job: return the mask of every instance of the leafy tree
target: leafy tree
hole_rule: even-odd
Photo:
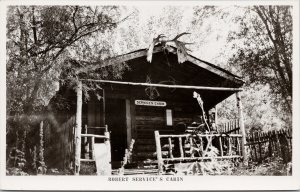
[[[273,121],[275,125],[272,128],[285,127],[291,127],[291,121],[292,83],[292,25],[291,6],[250,6],[246,7],[236,6],[205,6],[195,8],[194,17],[194,25],[202,25],[208,20],[212,19],[218,22],[219,25],[213,23],[207,28],[213,31],[218,30],[220,26],[229,26],[222,31],[227,34],[227,45],[225,46],[221,55],[223,62],[222,66],[235,73],[239,74],[245,78],[244,110],[246,111],[246,122],[248,128],[251,129],[255,127],[264,130],[270,129],[270,124],[266,121]],[[234,107],[234,99],[230,99],[220,105],[228,107],[228,102]],[[231,108],[229,113],[224,111],[222,113],[226,116],[233,117]],[[255,116],[255,112],[259,111],[261,117]],[[270,110],[263,109],[263,106]],[[252,103],[256,103],[254,107]]]
[[[230,62],[240,68],[244,76],[248,77],[246,82],[251,83],[259,81],[264,84],[269,84],[274,94],[276,103],[278,104],[283,103],[287,110],[291,113],[292,92],[292,25],[291,6],[254,6],[245,8],[245,13],[244,17],[239,18],[238,22],[241,28],[239,32],[232,33],[229,38],[230,41],[242,40],[243,45],[239,46],[240,43],[235,43],[235,47],[238,47],[237,52],[232,58]]]
[[[7,110],[7,114],[15,114],[30,113],[41,109],[41,106],[45,105],[53,95],[58,87],[57,83],[60,79],[61,69],[72,68],[71,61],[84,59],[90,62],[91,58],[98,60],[109,52],[109,47],[101,47],[93,41],[92,37],[104,35],[104,36],[120,22],[119,18],[120,16],[119,7],[111,6],[94,7],[82,6],[9,6],[7,14]],[[92,48],[98,51],[97,56],[93,55]]]

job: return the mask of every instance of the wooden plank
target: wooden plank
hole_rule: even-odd
[[[194,157],[193,150],[194,146],[193,148],[193,138],[191,137],[189,137],[190,149],[191,158],[192,157]]]
[[[150,116],[140,116],[136,115],[136,121],[152,121],[150,122],[155,121],[160,121],[165,122],[165,117]]]
[[[231,155],[232,155],[232,140],[230,136],[228,139],[228,147],[229,145],[228,150],[228,154]]]
[[[131,117],[130,104],[130,100],[128,99],[126,99],[125,103],[126,107],[125,105],[126,111],[126,123],[127,139],[127,146],[129,149],[130,145],[132,139],[131,130],[131,124],[132,122]]]
[[[219,139],[220,151],[220,155],[223,156],[223,151],[222,138],[220,136]],[[201,144],[202,146],[202,143]]]
[[[232,137],[242,137],[242,135],[240,134],[222,134],[216,133],[218,134],[197,134],[198,137],[203,137],[212,136],[216,137],[218,136],[229,137],[227,136]],[[178,135],[160,135],[160,138],[165,138],[172,137],[170,138],[184,137],[188,137],[192,135],[190,134],[182,134]]]
[[[135,150],[137,151],[144,152],[142,151],[147,152],[155,152],[156,148],[153,144],[148,144],[150,145],[137,145],[135,146]]]
[[[182,139],[181,137],[177,138],[179,139],[179,145],[180,153],[180,157],[183,158],[184,156],[183,150]]]
[[[199,137],[198,135],[198,137],[200,141],[200,151],[203,155],[204,151],[203,145],[203,141],[202,137]]]
[[[239,126],[241,131],[242,137],[242,144],[241,148],[242,150],[243,160],[244,164],[248,165],[248,158],[246,152],[246,146],[245,146],[247,142],[246,139],[246,134],[244,124],[243,105],[242,107],[242,104],[240,94],[238,91],[236,94],[237,104],[239,120]]]
[[[256,135],[258,140],[259,154],[260,159],[259,162],[263,161],[262,160],[262,151],[261,144],[260,140],[261,136],[258,132],[257,135]]]
[[[81,137],[89,137],[100,138],[107,139],[107,136],[103,135],[87,134],[81,134]]]
[[[162,156],[161,149],[160,136],[158,131],[153,132],[155,133],[155,137],[156,149],[157,156],[158,166],[158,174],[161,174],[163,171],[163,165]]]
[[[109,142],[105,142],[103,143],[97,143],[93,146],[95,146],[95,162],[97,171],[97,175],[111,175],[111,157],[110,144]]]
[[[95,160],[93,159],[80,159],[81,162],[95,162]]]
[[[75,133],[76,131],[75,138],[76,136],[75,141],[75,175],[79,175],[80,167],[81,148],[81,138],[80,136],[82,128],[82,83],[83,82],[79,81],[76,88],[77,99],[76,118],[76,122]]]
[[[193,161],[200,160],[207,160],[212,159],[212,157],[195,157],[191,158],[193,157],[178,158],[174,157],[175,158],[170,159],[172,158],[163,158],[163,161],[178,161],[193,160]],[[231,156],[226,156],[220,157],[222,156],[213,157],[213,158],[218,159],[228,159],[241,158],[242,156],[237,155],[233,155]]]
[[[240,91],[244,90],[241,88],[217,87],[199,86],[180,85],[170,85],[162,84],[146,83],[128,82],[119,81],[105,80],[86,79],[80,79],[83,81],[90,81],[94,82],[107,83],[125,85],[140,86],[144,86],[148,87],[150,86],[155,87],[177,89],[189,89],[204,90],[223,91]]]
[[[105,125],[104,127],[92,127],[88,126],[85,128],[90,129],[104,129],[105,130],[106,129]]]
[[[103,93],[102,97],[103,95],[102,100],[103,100],[102,109],[103,113],[102,117],[103,125],[106,125],[105,128],[106,126],[106,130],[107,129],[106,120],[106,93],[105,89],[102,89],[102,95]]]
[[[172,140],[169,136],[168,140],[169,148],[169,157],[172,158],[173,158],[173,154],[172,149],[173,148],[172,145]]]
[[[91,140],[92,156],[92,159],[95,160],[95,137],[92,137]]]

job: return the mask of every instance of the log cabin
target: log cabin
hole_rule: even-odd
[[[200,94],[208,121],[217,123],[216,108],[217,104],[221,102],[233,94],[237,95],[237,108],[240,115],[235,127],[231,124],[227,126],[227,133],[230,127],[239,129],[242,136],[242,145],[241,156],[245,156],[245,151],[243,147],[245,143],[245,135],[240,97],[239,93],[242,89],[244,82],[241,78],[215,65],[192,56],[188,54],[185,62],[178,64],[177,49],[173,47],[163,48],[157,45],[154,49],[151,63],[147,62],[147,49],[142,49],[110,59],[102,67],[107,67],[125,62],[129,69],[123,72],[122,79],[81,79],[77,86],[76,93],[66,89],[60,89],[60,94],[73,101],[73,111],[76,115],[76,124],[71,131],[74,137],[69,142],[75,143],[75,147],[71,147],[75,165],[75,173],[79,173],[81,161],[97,160],[97,156],[104,155],[106,159],[98,160],[100,164],[105,164],[114,170],[120,168],[133,140],[135,141],[130,159],[137,167],[149,161],[159,159],[158,154],[163,147],[157,148],[157,139],[154,134],[172,135],[178,133],[178,127],[182,126],[187,128],[194,122],[200,121],[203,114],[196,99],[192,97],[194,91]],[[100,99],[94,94],[90,94],[89,100],[84,99],[81,86],[90,82],[98,82],[102,89]],[[86,152],[93,151],[93,158]],[[83,145],[91,143],[87,148]],[[212,111],[215,115],[210,115]],[[67,115],[63,112],[62,116]],[[105,147],[101,146],[106,143]]]

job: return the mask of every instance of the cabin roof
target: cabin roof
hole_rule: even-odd
[[[147,60],[147,49],[141,49],[109,59],[102,63],[100,67],[107,67],[126,62],[125,63],[129,66],[130,70],[126,70],[122,75],[122,78],[118,80],[106,79],[81,79],[84,81],[93,81],[106,84],[113,84],[117,86],[133,86],[142,90],[146,87],[155,87],[160,89],[161,97],[165,96],[169,94],[178,96],[182,99],[190,97],[195,89],[201,96],[206,104],[206,108],[209,109],[225,99],[234,93],[242,90],[244,82],[241,77],[235,75],[228,71],[208,62],[199,59],[191,55],[187,55],[187,61],[180,64],[178,63],[177,50],[175,47],[168,47],[164,49],[160,46],[154,47],[151,64]],[[174,88],[177,91],[173,92]]]
[[[225,78],[234,82],[240,86],[237,87],[241,87],[244,83],[242,77],[236,75],[224,69],[209,62],[200,59],[190,54],[188,54],[187,59],[187,61],[197,66],[205,69],[209,71]],[[111,65],[116,63],[127,62],[127,61],[142,57],[146,57],[148,49],[140,49],[121,55],[117,56],[106,61],[103,66],[106,66]],[[167,49],[168,53],[173,53],[171,54],[177,55],[177,48],[176,48],[172,46],[168,46]],[[163,52],[165,50],[160,46],[156,46],[153,51],[153,58],[155,53]]]

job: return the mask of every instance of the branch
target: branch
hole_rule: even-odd
[[[75,6],[75,9],[72,17],[73,27],[74,25],[74,30],[76,33],[78,29],[77,28],[75,20],[75,17],[78,10],[78,6]]]

